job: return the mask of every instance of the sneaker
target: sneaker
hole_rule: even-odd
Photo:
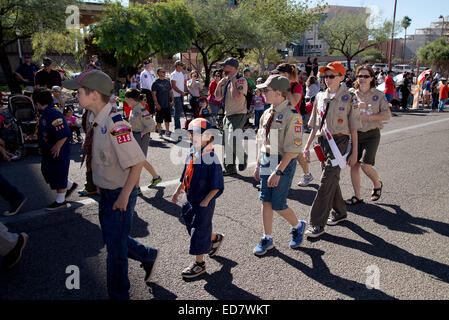
[[[97,194],[97,191],[88,191],[86,188],[82,190],[78,190],[79,197],[80,196],[86,196],[93,195]]]
[[[215,255],[216,255],[224,239],[225,235],[223,234],[217,233],[217,237],[216,240],[211,243],[211,248],[209,254],[210,258],[211,257]]]
[[[323,226],[315,226],[311,225],[307,230],[305,233],[306,236],[311,238],[315,238],[318,237],[325,232]]]
[[[20,261],[24,247],[25,247],[29,237],[26,233],[20,233],[17,242],[15,246],[8,254],[4,256],[3,261],[3,267],[7,269],[11,269],[13,267]]]
[[[73,183],[73,184],[71,188],[66,191],[66,193],[65,197],[67,198],[73,193],[76,188],[77,190],[78,184],[74,182]]]
[[[2,214],[5,216],[12,216],[18,213],[23,205],[27,200],[27,199],[25,196],[20,202],[19,204],[11,208],[11,210],[7,211],[6,211]]]
[[[156,263],[158,258],[158,252],[159,252],[156,248],[156,255],[154,260],[150,262],[144,263],[143,262],[140,266],[145,270],[145,274],[144,281],[147,282],[150,280],[151,276],[152,275],[155,268]]]
[[[159,134],[159,137],[162,138],[163,138],[163,134],[162,130]]]
[[[253,253],[256,255],[260,256],[263,255],[269,250],[273,248],[274,248],[273,240],[272,238],[268,239],[264,237],[262,237],[258,245],[253,249]]]
[[[206,272],[205,262],[199,263],[195,261],[194,263],[193,263],[188,267],[183,270],[182,275],[183,278],[194,278]]]
[[[301,180],[298,184],[298,186],[305,187],[309,185],[311,181],[313,181],[314,178],[310,172],[308,174],[304,174]]]
[[[257,184],[256,187],[258,190],[259,192],[261,188],[261,184]]]
[[[166,137],[170,137],[171,135],[171,131],[166,131],[165,133]]]
[[[59,203],[55,201],[56,202],[54,202],[48,206],[47,205],[46,210],[50,211],[57,210],[64,207],[67,207],[67,201],[62,202],[64,203]]]
[[[138,187],[137,190],[137,195],[142,195],[142,192],[140,187]]]
[[[159,176],[160,177],[154,178],[152,179],[152,183],[148,186],[149,188],[157,186],[157,184],[159,184],[162,180],[163,179]]]
[[[290,243],[290,247],[292,248],[296,248],[300,246],[303,241],[304,232],[305,232],[307,224],[305,221],[299,220],[300,226],[297,228],[292,228],[291,235],[292,233],[292,239]]]
[[[327,221],[327,225],[331,225],[332,226],[336,225],[341,222],[345,220],[347,220],[347,215],[345,216],[337,217],[333,214],[331,212],[331,214]]]

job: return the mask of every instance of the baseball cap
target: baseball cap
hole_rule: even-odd
[[[43,61],[42,67],[46,66],[50,66],[52,64],[52,60],[49,58],[44,58]]]
[[[83,72],[73,80],[69,80],[63,81],[63,87],[68,88],[66,89],[76,90],[82,87],[85,87],[90,89],[95,90],[104,95],[109,96],[112,94],[113,88],[113,83],[111,78],[105,73],[101,71],[92,69]]]
[[[275,76],[271,76],[262,84],[255,86],[259,89],[263,89],[264,88],[269,87],[276,91],[287,92],[289,92],[290,88],[290,82],[286,77],[277,75],[273,75]]]
[[[330,63],[326,66],[320,68],[319,71],[320,73],[324,73],[328,70],[329,70],[333,71],[342,75],[344,75],[346,74],[346,70],[342,63],[337,61],[336,62],[332,62]]]
[[[62,91],[61,87],[57,86],[54,86],[50,89],[53,91]]]
[[[29,53],[25,53],[24,56],[24,58],[31,58],[31,54]]]
[[[243,73],[250,72],[252,71],[248,68],[245,68],[243,71]]]
[[[237,59],[235,58],[229,57],[229,58],[224,61],[225,62],[220,63],[220,66],[225,67],[223,66],[229,65],[237,69],[239,65],[239,63]]]
[[[184,64],[181,60],[177,60],[175,63],[175,66],[181,65],[179,66],[184,66]]]
[[[203,102],[201,101],[206,101],[207,103],[207,97],[203,96],[198,99],[198,103]]]
[[[189,123],[187,131],[193,131],[198,132],[202,134],[207,130],[211,128],[211,125],[209,121],[203,118],[196,118]]]

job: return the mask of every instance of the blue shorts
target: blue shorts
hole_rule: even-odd
[[[393,100],[394,96],[393,94],[385,94],[385,97],[388,102],[391,102]]]
[[[269,175],[260,175],[261,184],[261,188],[259,194],[259,199],[264,202],[271,202],[273,210],[279,211],[284,210],[288,208],[287,202],[287,198],[296,169],[296,158],[292,159],[284,171],[284,175],[280,177],[279,183],[277,187],[273,188],[267,186]],[[270,167],[270,156],[264,153],[261,153],[260,158],[261,169]],[[279,156],[277,160],[277,164],[280,163],[281,157]]]

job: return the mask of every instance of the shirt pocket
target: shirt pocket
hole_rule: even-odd
[[[112,151],[108,149],[101,149],[96,152],[93,158],[93,161],[97,164],[101,166],[111,166],[113,162],[113,158],[112,160],[113,155]]]

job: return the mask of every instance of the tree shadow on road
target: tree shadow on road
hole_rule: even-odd
[[[178,204],[174,204],[171,200],[164,199],[164,193],[165,187],[154,187],[157,191],[153,198],[146,197],[142,193],[139,197],[152,206],[157,209],[176,218],[184,225],[186,224],[181,217],[181,208]]]
[[[366,285],[353,280],[346,279],[334,274],[332,274],[322,257],[325,252],[318,249],[302,247],[296,250],[306,253],[311,257],[313,266],[311,267],[282,253],[275,248],[271,250],[267,255],[278,257],[303,273],[310,278],[331,289],[355,299],[367,299],[386,300],[397,299],[377,289],[368,289]]]
[[[433,276],[438,280],[449,283],[449,265],[443,264],[439,262],[415,255],[401,248],[387,242],[383,239],[365,230],[352,222],[347,220],[341,223],[341,225],[346,227],[368,242],[368,243],[329,234],[324,234],[320,239],[367,253],[367,254],[385,259],[409,266],[419,271],[421,271]]]
[[[442,222],[419,217],[414,217],[404,210],[398,205],[378,203],[376,205],[367,203],[363,203],[356,206],[347,206],[349,212],[368,218],[372,219],[377,223],[386,227],[391,230],[415,234],[423,234],[429,232],[416,226],[417,225],[429,228],[443,236],[449,237],[449,224]],[[394,210],[396,212],[393,213],[381,207],[381,206],[388,207]]]

